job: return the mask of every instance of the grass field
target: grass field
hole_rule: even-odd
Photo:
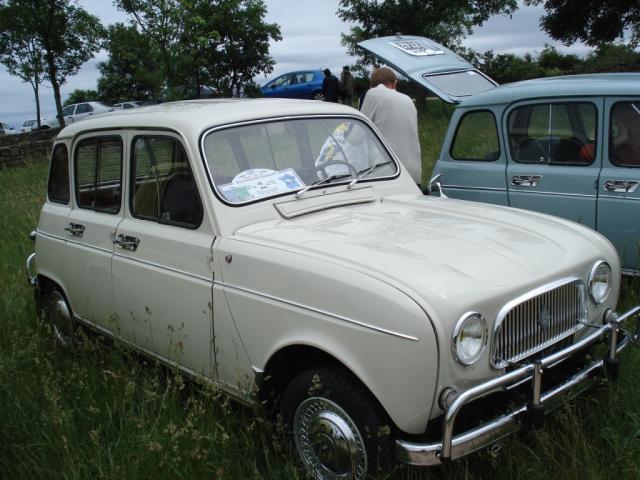
[[[56,348],[45,327],[38,321],[31,292],[25,280],[23,263],[33,246],[26,236],[34,228],[45,189],[46,166],[44,162],[0,171],[0,316],[2,323],[0,345],[0,479],[305,479],[278,429],[266,425],[257,411],[236,405],[214,390],[194,386],[172,371],[146,362],[126,348],[92,336],[68,352]],[[496,459],[483,452],[447,467],[427,470],[403,467],[381,478],[416,479],[539,479],[560,478],[568,480],[640,478],[640,353],[628,351],[624,353],[620,381],[582,397],[550,417],[544,430],[524,440],[512,441]],[[439,150],[441,139],[447,126],[448,108],[434,102],[420,121],[426,179]],[[625,279],[620,309],[640,301],[640,279]]]

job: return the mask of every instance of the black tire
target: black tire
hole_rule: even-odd
[[[43,300],[42,307],[43,317],[50,327],[52,335],[57,344],[65,348],[71,347],[76,341],[76,324],[74,320],[71,308],[65,296],[60,288],[54,285],[47,288]]]
[[[323,101],[324,100],[324,96],[321,91],[316,91],[312,93],[311,98],[313,100]]]
[[[297,453],[313,479],[330,480],[336,478],[345,478],[361,480],[373,474],[379,469],[387,472],[392,466],[393,439],[391,423],[373,397],[352,375],[338,367],[324,366],[308,370],[295,377],[285,389],[280,404],[280,411],[286,429],[293,437]]]

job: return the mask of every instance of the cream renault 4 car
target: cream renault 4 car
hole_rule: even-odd
[[[417,465],[437,465],[486,447],[528,424],[538,425],[557,400],[589,385],[597,374],[615,376],[619,351],[636,339],[637,331],[628,334],[618,325],[640,311],[615,312],[620,286],[620,266],[616,252],[604,237],[581,225],[542,214],[423,195],[373,125],[355,109],[331,103],[268,99],[248,101],[192,101],[117,112],[67,126],[54,141],[46,198],[35,235],[35,251],[26,264],[54,336],[63,346],[72,342],[78,324],[91,327],[137,347],[141,351],[246,401],[262,402],[281,415],[291,432],[302,462],[316,479],[363,478],[378,468],[387,468],[393,459]],[[588,356],[599,343],[606,354]]]

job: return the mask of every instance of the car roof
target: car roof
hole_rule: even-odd
[[[466,98],[460,102],[460,106],[469,107],[497,104],[511,103],[521,100],[538,98],[600,96],[627,95],[639,96],[640,92],[638,88],[640,81],[640,73],[602,73],[541,78],[502,85]]]
[[[68,125],[58,134],[58,138],[68,138],[88,131],[131,128],[168,129],[192,135],[213,127],[255,120],[279,117],[309,115],[362,115],[354,108],[334,103],[308,100],[270,99],[215,99],[174,102],[148,106],[134,109],[120,110],[102,114]]]

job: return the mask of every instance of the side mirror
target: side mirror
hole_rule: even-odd
[[[431,193],[437,190],[441,198],[448,198],[444,192],[442,185],[440,181],[442,177],[442,173],[440,173],[430,179],[429,184],[429,193]]]

